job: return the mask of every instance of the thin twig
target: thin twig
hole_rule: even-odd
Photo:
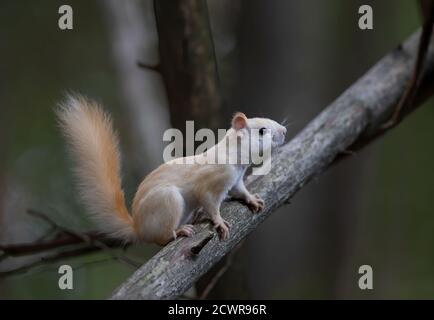
[[[105,258],[82,263],[78,264],[75,266],[73,266],[73,270],[75,271],[89,266],[102,263],[106,263],[110,261],[117,261],[111,257],[107,257],[109,258]],[[58,266],[50,268],[43,268],[38,270],[34,270],[34,266],[27,271],[33,270],[31,272],[27,272],[26,274],[27,276],[39,274],[41,273],[57,271],[58,270]],[[12,275],[14,274],[9,274]]]
[[[419,88],[420,82],[424,71],[426,55],[427,55],[433,30],[434,18],[434,1],[430,1],[425,4],[421,3],[421,8],[424,14],[424,18],[422,30],[420,37],[416,60],[412,74],[396,107],[391,117],[382,127],[383,130],[394,126],[399,123],[402,117],[402,111],[414,103],[414,99]]]
[[[63,251],[47,257],[43,257],[38,260],[22,266],[8,270],[0,272],[0,278],[4,278],[12,275],[21,274],[26,272],[31,269],[39,266],[45,264],[51,263],[68,258],[74,257],[86,254],[99,250],[99,248],[86,246],[81,248]]]
[[[241,248],[244,243],[244,239],[228,254],[225,263],[209,282],[208,284],[202,292],[199,299],[203,300],[207,298],[209,294],[221,278],[231,266],[233,264],[233,260],[236,254]]]
[[[137,66],[143,69],[153,71],[159,73],[161,73],[161,68],[160,64],[151,65],[143,63],[144,62],[138,61],[137,64]]]
[[[29,255],[33,255],[39,253],[73,245],[82,244],[87,245],[78,249],[66,250],[47,257],[44,257],[39,260],[23,266],[6,271],[0,273],[0,277],[4,277],[13,274],[24,272],[41,264],[57,260],[66,257],[71,257],[75,255],[80,255],[99,250],[106,251],[113,259],[133,267],[137,268],[141,265],[125,255],[114,252],[113,248],[120,247],[126,248],[129,244],[122,245],[119,241],[105,238],[100,234],[96,232],[80,233],[68,228],[61,226],[51,219],[45,214],[37,210],[29,209],[27,213],[42,220],[50,226],[50,233],[57,229],[57,234],[55,238],[49,241],[38,241],[30,243],[5,245],[0,245],[0,250],[2,253],[0,256],[0,261],[10,257]],[[48,233],[41,237],[46,238]]]
[[[12,257],[22,256],[29,255],[37,254],[43,252],[52,250],[57,248],[69,246],[78,244],[83,243],[83,240],[74,236],[66,235],[63,233],[58,233],[55,238],[51,240],[31,242],[27,243],[10,244],[6,244],[0,245],[0,250],[6,255]],[[120,246],[120,242],[112,239],[106,239],[102,236],[94,232],[89,232],[85,234],[91,238],[99,241],[103,241],[107,246],[112,247],[116,247]]]

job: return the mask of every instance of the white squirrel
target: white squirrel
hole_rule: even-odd
[[[220,216],[220,205],[228,193],[233,198],[245,202],[254,213],[263,210],[264,202],[257,194],[253,195],[245,188],[243,178],[249,164],[202,164],[206,153],[194,155],[197,160],[192,164],[182,164],[164,163],[146,176],[139,186],[134,198],[131,216],[126,206],[121,185],[119,144],[117,135],[113,129],[111,118],[98,104],[81,96],[77,95],[68,98],[57,111],[60,124],[70,148],[75,164],[74,171],[78,181],[78,189],[82,200],[101,230],[108,235],[126,242],[148,242],[164,245],[180,236],[191,237],[194,233],[194,226],[188,223],[193,212],[200,212],[208,215],[222,239],[228,239],[230,225]],[[263,144],[270,143],[262,148],[273,148],[283,144],[287,129],[271,119],[262,118],[248,118],[242,113],[238,112],[233,116],[232,126],[221,141],[208,151],[226,152],[222,145],[231,139],[248,139],[253,129],[257,129],[260,136],[269,135],[269,139],[263,139]],[[231,149],[241,144],[229,144],[229,154]]]

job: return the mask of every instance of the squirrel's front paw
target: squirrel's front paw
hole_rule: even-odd
[[[214,221],[214,227],[217,231],[221,240],[225,240],[228,239],[230,226],[228,222],[221,218],[216,221]]]
[[[264,208],[264,200],[258,195],[260,194],[253,194],[255,195],[250,195],[246,202],[250,210],[254,212],[255,213],[257,213],[263,210]]]

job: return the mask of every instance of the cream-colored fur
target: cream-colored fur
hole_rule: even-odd
[[[259,196],[250,194],[243,184],[243,176],[248,166],[244,164],[207,164],[202,161],[196,161],[192,164],[178,164],[173,161],[161,165],[147,176],[140,185],[133,200],[131,217],[126,207],[121,187],[120,168],[120,159],[117,136],[113,130],[110,118],[96,103],[79,96],[70,96],[58,111],[59,120],[75,161],[75,172],[78,180],[80,194],[85,204],[102,231],[125,241],[144,241],[164,245],[178,236],[191,236],[195,230],[189,223],[192,212],[199,210],[208,215],[213,222],[222,239],[229,237],[229,224],[220,216],[220,204],[228,194],[243,201],[255,212],[260,211],[265,204]],[[206,153],[193,156],[196,160],[204,160],[213,152],[219,154],[227,140],[240,138],[247,139],[252,129],[264,128],[272,138],[270,148],[282,144],[287,129],[270,119],[259,118],[247,119],[243,113],[237,113],[232,120],[232,127],[221,141]],[[237,152],[229,148],[228,153]]]
[[[128,241],[135,239],[132,219],[125,206],[124,195],[121,188],[120,167],[120,158],[117,136],[113,130],[110,117],[104,113],[101,107],[94,102],[90,102],[81,96],[71,96],[61,105],[57,113],[61,127],[70,146],[70,150],[75,162],[74,172],[78,181],[78,190],[83,201],[100,229],[111,236]]]

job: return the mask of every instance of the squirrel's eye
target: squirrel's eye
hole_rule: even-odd
[[[266,128],[264,127],[262,128],[260,128],[259,131],[259,135],[263,136],[265,134],[266,130]]]

